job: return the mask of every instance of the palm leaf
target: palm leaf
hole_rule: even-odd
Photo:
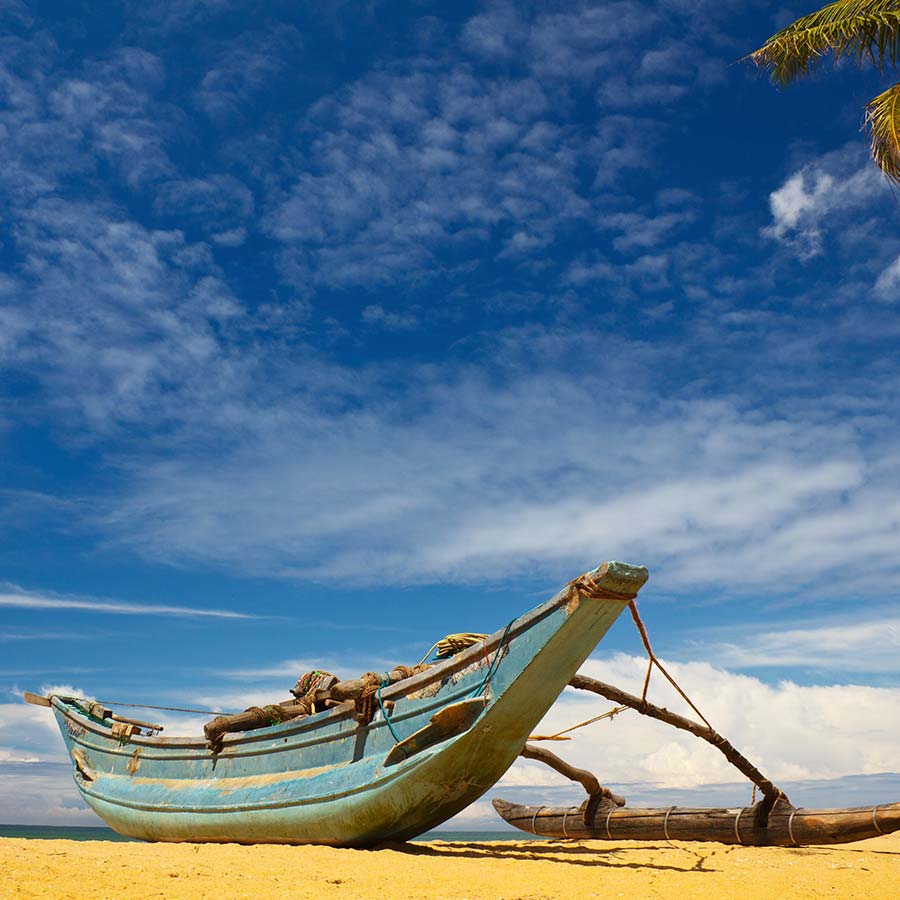
[[[831,51],[836,59],[852,57],[858,63],[869,60],[882,71],[886,62],[896,65],[900,59],[900,0],[839,0],[797,20],[771,37],[763,46],[748,56],[761,68],[769,70],[774,83],[784,85],[800,76],[814,72],[823,56]]]
[[[865,123],[870,133],[872,158],[887,178],[896,183],[900,183],[900,82],[876,97],[867,104]]]

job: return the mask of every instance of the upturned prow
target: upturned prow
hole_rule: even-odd
[[[581,578],[591,580],[598,588],[611,593],[620,594],[627,597],[636,595],[647,581],[650,573],[645,566],[636,566],[613,560],[602,564]]]

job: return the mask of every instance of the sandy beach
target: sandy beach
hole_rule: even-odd
[[[717,844],[570,842],[419,843],[362,851],[316,847],[156,844],[10,839],[0,841],[0,898],[118,898],[128,896],[179,898],[308,897],[401,898],[482,898],[619,897],[886,897],[894,895],[900,882],[900,834],[859,843],[825,848],[745,848]]]

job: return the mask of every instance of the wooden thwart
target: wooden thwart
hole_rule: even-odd
[[[227,733],[248,731],[309,715],[318,707],[332,707],[350,701],[358,701],[368,693],[375,694],[372,677],[363,676],[359,678],[339,682],[327,689],[314,691],[311,695],[274,704],[264,707],[253,707],[241,713],[217,716],[204,726],[205,736],[212,746],[216,747]],[[414,667],[397,666],[386,674],[385,686],[395,683],[427,669],[427,664]]]

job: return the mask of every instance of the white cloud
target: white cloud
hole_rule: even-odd
[[[889,198],[889,187],[870,161],[859,159],[862,155],[859,146],[851,145],[843,149],[827,154],[809,163],[788,177],[780,187],[771,193],[769,199],[773,223],[762,232],[789,246],[802,258],[810,258],[822,254],[825,233],[840,230],[839,222],[848,212],[858,214]]]
[[[295,27],[271,20],[260,30],[242,31],[237,38],[222,42],[213,64],[205,73],[194,94],[194,102],[218,126],[226,125],[246,114],[248,107],[267,88],[271,89],[274,79],[287,67],[289,57],[293,65],[296,55],[302,52],[303,40]]]
[[[815,781],[842,787],[839,795],[817,805],[855,804],[869,801],[873,790],[847,776],[894,772],[900,741],[893,723],[900,720],[900,689],[866,687],[850,684],[800,686],[787,680],[773,685],[702,662],[666,662],[667,666],[717,730],[778,784]],[[611,721],[600,722],[572,733],[573,740],[544,745],[570,762],[594,772],[606,784],[625,794],[631,802],[712,804],[749,802],[749,787],[716,749],[696,738],[627,710]],[[56,723],[47,710],[19,704],[0,704],[0,808],[14,803],[19,821],[85,821]],[[530,802],[578,805],[583,798],[581,790],[550,770],[530,761],[518,760],[489,794]],[[612,704],[593,694],[567,689],[535,731],[553,733],[608,709]],[[594,656],[582,668],[583,673],[639,694],[646,663],[644,658],[619,654],[609,658]],[[283,685],[274,683],[255,690],[199,692],[183,699],[183,704],[214,709],[240,709],[288,695]],[[693,715],[657,672],[651,683],[650,700],[687,715]],[[484,799],[442,827],[490,826],[496,822]],[[181,717],[159,712],[167,734],[199,734],[206,716]],[[57,692],[81,696],[77,687],[56,686]],[[812,792],[812,784],[802,784],[801,797]],[[726,794],[710,792],[713,785],[722,785]],[[873,803],[893,799],[881,792]]]
[[[837,678],[839,673],[900,673],[900,617],[892,614],[863,620],[845,615],[824,620],[819,617],[801,622],[782,621],[776,630],[771,628],[746,627],[736,640],[725,642],[698,642],[695,649],[698,656],[716,660],[724,665],[740,669],[773,667],[786,668],[809,668],[830,672]]]
[[[143,615],[248,619],[258,617],[253,615],[234,611],[172,605],[136,603],[77,597],[42,596],[24,593],[0,593],[0,607],[7,608],[42,610],[75,610],[123,615]]]
[[[770,195],[770,206],[774,221],[773,229],[776,237],[784,237],[787,232],[796,228],[802,217],[819,218],[828,206],[829,200],[833,195],[834,179],[825,172],[808,172],[804,170],[794,174],[778,189]],[[807,190],[807,179],[812,183]]]
[[[403,374],[410,390],[383,390],[379,371],[358,372],[354,382],[338,370],[308,369],[324,397],[346,397],[344,412],[335,413],[300,395],[276,417],[233,406],[245,439],[211,458],[203,450],[207,432],[201,429],[196,453],[139,454],[128,474],[127,493],[95,524],[144,553],[169,561],[194,560],[297,578],[348,578],[386,582],[497,579],[523,573],[563,580],[608,555],[649,563],[662,590],[710,588],[731,593],[768,584],[773,592],[864,590],[896,590],[900,583],[894,536],[900,524],[894,445],[889,438],[844,427],[824,405],[771,419],[726,400],[659,398],[652,372],[661,362],[644,348],[595,336],[528,330],[491,347],[492,377],[478,365],[436,375],[426,367]],[[590,370],[567,371],[568,361],[589,356],[595,361]]]
[[[900,688],[873,688],[850,684],[802,686],[786,681],[773,685],[702,662],[664,663],[713,726],[774,781],[834,778],[852,774],[895,772],[900,744],[900,735],[889,724],[900,720]],[[603,783],[619,784],[636,782],[674,788],[733,782],[741,778],[719,752],[704,741],[628,710],[611,721],[605,720],[572,733],[573,740],[543,745],[575,765],[593,771]],[[614,706],[596,695],[567,689],[535,732],[549,735]],[[640,695],[647,660],[620,654],[608,659],[592,658],[581,669],[582,673]],[[499,785],[560,784],[554,772],[541,777],[533,762],[519,760]],[[657,671],[651,682],[650,700],[690,718],[696,718]]]
[[[896,302],[900,301],[900,257],[897,258],[879,274],[874,287],[876,296],[880,299],[889,302]]]
[[[378,326],[391,331],[403,331],[416,329],[420,324],[414,315],[397,313],[386,310],[381,304],[370,304],[363,309],[361,315],[364,322],[371,325]]]
[[[270,234],[283,244],[282,267],[293,283],[306,292],[316,285],[338,288],[421,282],[453,268],[446,256],[470,258],[473,251],[481,252],[494,235],[510,255],[526,233],[531,246],[550,244],[561,227],[586,216],[590,207],[580,193],[578,165],[586,150],[585,140],[555,124],[549,96],[534,79],[498,80],[482,78],[468,66],[443,60],[437,69],[433,63],[415,59],[399,74],[373,73],[313,106],[302,126],[287,188],[274,197],[273,208],[264,221]]]

